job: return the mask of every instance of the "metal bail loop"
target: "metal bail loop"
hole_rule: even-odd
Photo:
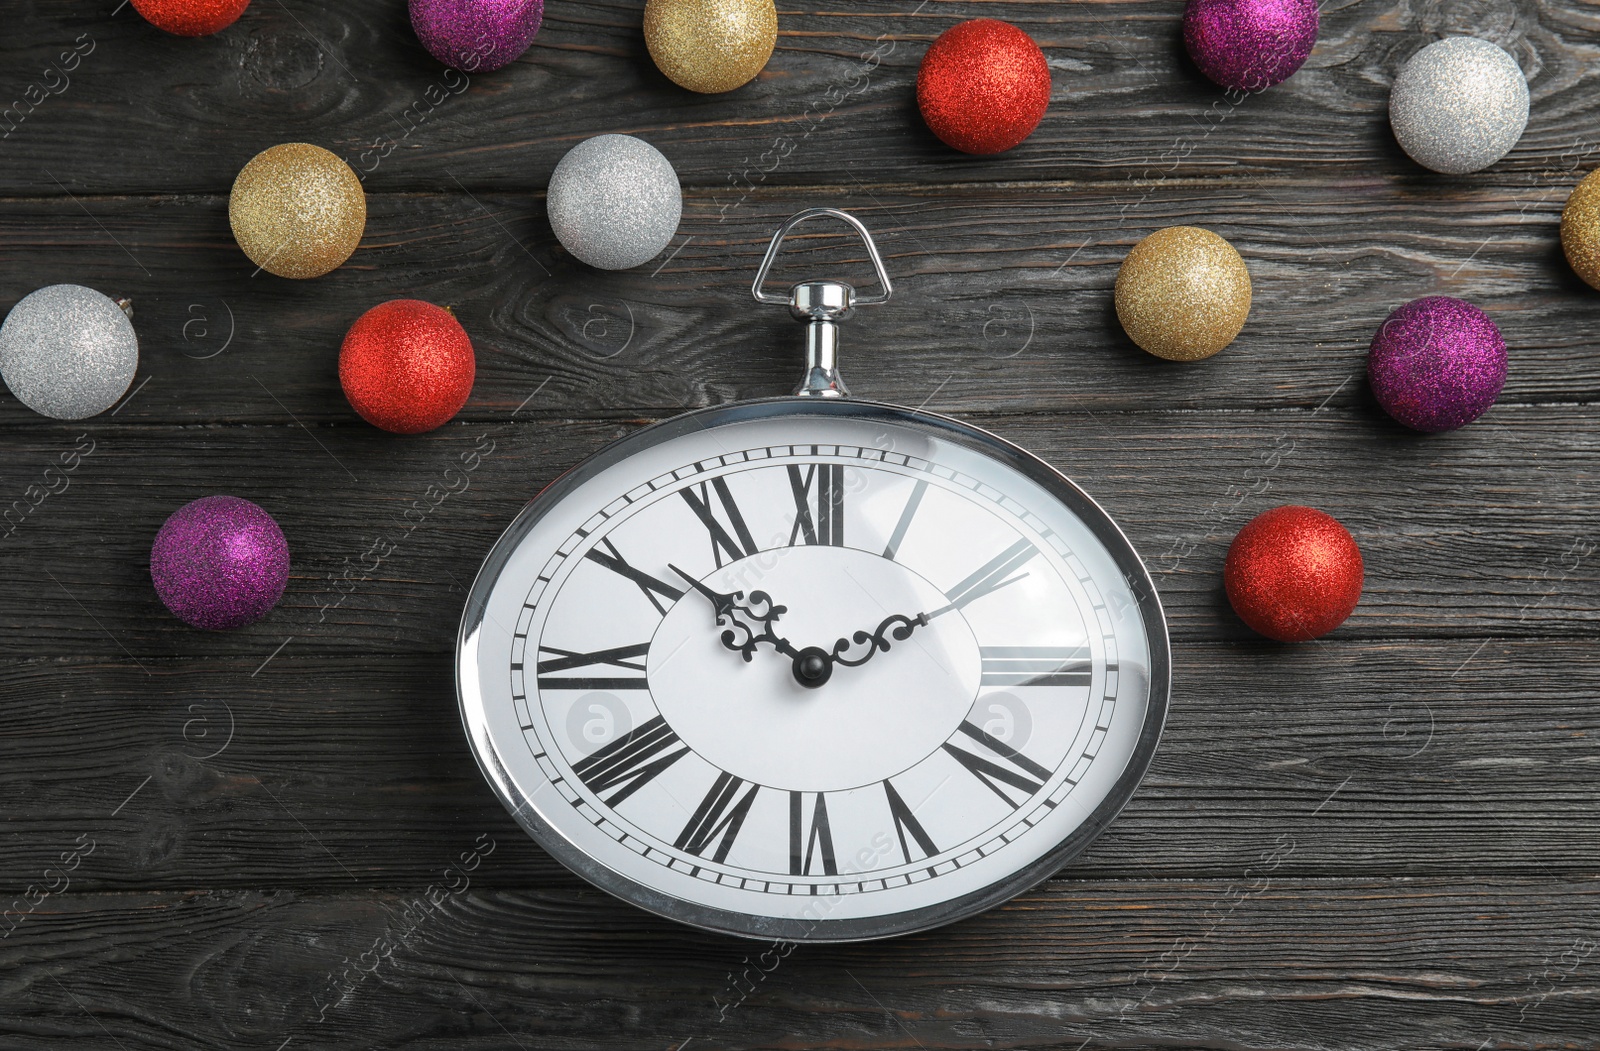
[[[863,224],[852,215],[838,209],[818,207],[802,210],[789,218],[777,231],[757,272],[752,288],[753,295],[758,304],[787,304],[792,317],[807,324],[807,354],[805,375],[794,394],[817,397],[843,397],[849,393],[838,373],[838,322],[851,316],[855,306],[878,305],[887,301],[892,293],[892,284],[872,237]],[[794,227],[807,220],[824,216],[840,219],[848,224],[860,235],[875,269],[882,290],[862,296],[848,283],[826,280],[806,281],[793,286],[787,297],[762,291],[762,287],[785,238]]]

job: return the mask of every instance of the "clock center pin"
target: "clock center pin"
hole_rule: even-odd
[[[652,704],[688,747],[721,770],[748,781],[790,791],[833,791],[876,782],[905,770],[940,747],[971,712],[979,692],[983,663],[978,641],[961,615],[938,616],[902,640],[883,630],[888,647],[855,641],[857,633],[869,635],[893,614],[937,608],[949,601],[938,587],[908,567],[862,550],[803,544],[731,562],[699,579],[706,590],[727,596],[742,591],[746,603],[759,591],[784,611],[769,625],[788,653],[765,641],[750,650],[749,661],[722,641],[728,625],[717,623],[714,606],[700,593],[687,593],[669,608],[649,644],[646,675]],[[758,632],[770,623],[740,614]],[[835,653],[841,638],[852,642]]]

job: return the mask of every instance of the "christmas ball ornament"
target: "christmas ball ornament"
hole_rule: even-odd
[[[197,499],[174,512],[160,528],[151,550],[151,577],[161,602],[176,616],[191,626],[209,630],[223,630],[244,626],[261,618],[279,602],[288,580],[290,562],[288,546],[279,526],[265,510],[249,501],[224,494]]]
[[[1228,599],[1241,620],[1256,632],[1281,642],[1307,641],[1325,635],[1343,623],[1358,604],[1363,584],[1363,563],[1359,548],[1347,530],[1332,516],[1309,507],[1289,505],[1266,511],[1249,522],[1234,538],[1225,560],[1224,583]]]
[[[1196,361],[1213,355],[1233,341],[1245,323],[1251,303],[1251,282],[1244,262],[1231,243],[1205,228],[1179,226],[1155,231],[1135,245],[1121,265],[1115,285],[1115,305],[1122,327],[1136,344],[1153,355],[1173,361]]]
[[[1184,20],[1184,40],[1191,58],[1207,77],[1223,87],[1249,92],[1258,91],[1282,83],[1300,68],[1315,45],[1319,24],[1317,0],[1188,0]]]
[[[233,24],[249,5],[250,0],[132,0],[132,6],[144,19],[163,31],[180,36],[200,36],[213,34]]]
[[[945,31],[925,53],[917,77],[917,102],[927,126],[946,145],[969,154],[994,154],[1008,150],[1025,140],[1036,129],[1048,106],[1051,87],[1048,65],[1040,48],[1025,32],[1003,21],[985,18],[961,23]]]
[[[138,364],[138,342],[128,315],[118,303],[94,290],[79,285],[59,284],[35,290],[16,304],[0,327],[0,377],[20,402],[42,415],[68,420],[87,418],[112,407],[128,389]]]
[[[540,28],[543,10],[543,0],[409,0],[410,21],[419,40],[434,58],[448,66],[468,72],[492,71],[510,64],[527,50]]]
[[[365,229],[366,203],[360,180],[344,161],[321,147],[303,143],[287,143],[269,148],[254,157],[237,175],[229,198],[229,219],[239,248],[260,268],[280,277],[303,279],[317,277],[338,267],[355,251]]]
[[[557,238],[572,255],[592,266],[613,271],[641,265],[658,254],[674,237],[681,217],[682,197],[677,175],[669,161],[649,143],[628,135],[604,134],[581,142],[564,156],[552,174],[547,195],[548,216]]]
[[[678,85],[694,92],[713,93],[730,91],[750,81],[765,67],[777,40],[777,13],[773,0],[647,0],[644,15],[644,34],[651,57],[661,72]]]
[[[453,418],[469,398],[475,374],[474,352],[467,334],[451,312],[418,299],[397,299],[377,305],[361,316],[349,330],[342,345],[339,360],[340,381],[349,403],[366,421],[388,432],[408,434],[433,430]]]
[[[1563,210],[1560,229],[1563,248],[1567,259],[1575,272],[1593,287],[1600,289],[1600,170],[1585,177],[1572,192]]]
[[[1390,416],[1410,428],[1429,433],[1455,429],[1471,422],[1493,405],[1503,387],[1507,372],[1506,344],[1492,320],[1480,308],[1460,299],[1438,296],[1411,301],[1390,314],[1374,338],[1369,352],[1368,375],[1375,397]]]
[[[1526,81],[1514,57],[1491,42],[1473,37],[1451,37],[1428,45],[1411,58],[1402,69],[1392,88],[1389,108],[1391,124],[1398,143],[1415,162],[1435,171],[1451,175],[1478,171],[1497,162],[1516,145],[1526,125],[1529,112],[1529,95]]]

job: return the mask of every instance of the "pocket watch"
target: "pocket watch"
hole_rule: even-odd
[[[757,303],[782,304],[807,327],[806,373],[795,394],[701,409],[647,427],[604,448],[555,480],[525,507],[492,548],[468,595],[457,647],[457,686],[464,727],[481,770],[502,802],[541,846],[591,883],[650,911],[706,929],[765,939],[844,942],[914,932],[971,915],[1030,888],[1084,849],[1126,803],[1151,762],[1168,706],[1171,657],[1163,611],[1143,563],[1110,517],[1077,486],[1037,457],[996,436],[943,415],[849,397],[838,371],[839,324],[857,307],[886,302],[892,285],[868,230],[849,213],[817,207],[795,214],[775,233],[752,287]],[[868,295],[832,279],[805,281],[781,296],[762,287],[786,236],[798,223],[824,216],[844,221],[863,239],[880,287]]]

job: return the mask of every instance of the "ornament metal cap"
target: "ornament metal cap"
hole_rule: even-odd
[[[892,292],[892,284],[873,239],[866,227],[852,215],[838,209],[819,207],[796,212],[776,232],[759,267],[752,286],[753,297],[759,304],[788,305],[792,317],[807,324],[807,350],[805,375],[794,393],[799,396],[818,397],[844,397],[849,393],[838,371],[838,322],[851,317],[856,306],[880,305],[887,302]],[[796,225],[807,220],[825,216],[843,220],[858,233],[866,247],[881,288],[878,292],[860,296],[849,283],[829,280],[805,281],[792,286],[787,296],[763,291],[763,285],[785,238]]]

